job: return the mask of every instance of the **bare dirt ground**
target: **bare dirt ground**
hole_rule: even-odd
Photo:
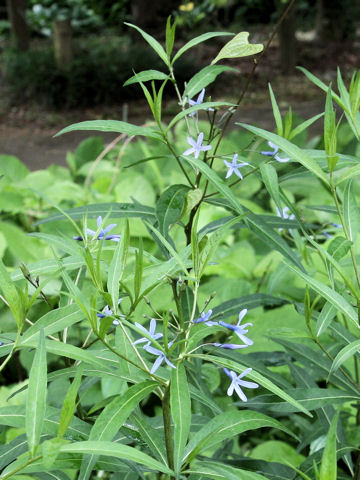
[[[56,112],[31,103],[19,104],[7,98],[6,88],[0,84],[0,154],[8,154],[17,156],[32,170],[44,168],[53,163],[65,165],[66,152],[74,150],[81,141],[91,135],[101,135],[107,144],[117,136],[113,133],[106,134],[94,132],[73,132],[59,137],[53,138],[56,133],[67,125],[80,121],[98,119],[125,119],[130,122],[140,125],[150,118],[148,106],[141,100],[128,102],[114,106],[98,106],[86,109]],[[274,130],[274,121],[267,86],[270,81],[282,111],[287,111],[290,104],[294,113],[305,119],[322,112],[324,108],[325,96],[323,92],[313,85],[298,70],[286,78],[279,73],[278,50],[276,44],[268,50],[258,68],[244,100],[233,120],[257,125],[270,130]],[[324,45],[311,42],[301,42],[299,49],[299,64],[306,67],[326,83],[336,84],[336,68],[338,64],[347,78],[352,70],[360,66],[360,38],[349,45],[328,44]],[[249,60],[228,62],[240,70],[239,79],[219,86],[212,91],[212,98],[218,100],[222,98],[232,102],[237,97],[253,65]],[[177,108],[176,104],[168,102],[165,106],[165,118]],[[311,134],[319,134],[323,128],[321,120],[311,128]],[[213,54],[207,50],[206,55]]]

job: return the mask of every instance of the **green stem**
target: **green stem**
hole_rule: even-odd
[[[171,424],[171,420],[170,397],[170,385],[168,385],[165,391],[164,396],[162,400],[162,405],[164,428],[165,442],[168,462],[169,468],[173,470],[174,468],[174,457],[173,442]]]
[[[16,469],[1,477],[0,476],[1,480],[5,480],[9,478],[23,469],[27,466],[42,458],[42,455],[41,455],[32,458],[27,461],[27,462],[20,466],[16,468]]]

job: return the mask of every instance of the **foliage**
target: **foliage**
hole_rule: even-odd
[[[1,335],[2,374],[13,379],[12,368],[17,365],[26,379],[0,392],[2,478],[86,478],[173,479],[291,479],[324,480],[357,478],[359,460],[359,311],[360,300],[359,259],[358,167],[360,132],[360,74],[354,74],[348,88],[338,72],[337,93],[305,70],[305,75],[326,93],[322,150],[306,143],[306,129],[321,116],[294,124],[291,110],[283,117],[270,87],[277,134],[252,126],[238,123],[239,130],[225,131],[238,104],[208,100],[204,88],[226,70],[210,64],[189,81],[192,98],[181,93],[173,65],[192,47],[221,34],[212,32],[195,38],[174,53],[175,26],[168,20],[164,45],[133,25],[168,68],[166,79],[154,69],[131,76],[141,86],[155,121],[141,126],[114,120],[85,121],[65,128],[59,134],[77,130],[116,131],[118,148],[105,150],[99,137],[87,139],[67,158],[69,169],[53,166],[45,171],[30,172],[14,157],[0,156],[2,213],[0,243]],[[255,47],[247,42],[247,31],[232,37],[221,51],[221,58],[252,55]],[[180,109],[167,124],[162,119],[162,94],[167,83],[174,85]],[[333,101],[345,112],[339,123],[334,113]],[[342,126],[349,141],[337,136]]]

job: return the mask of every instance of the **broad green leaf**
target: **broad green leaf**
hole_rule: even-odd
[[[287,259],[283,259],[284,263],[299,276],[313,289],[323,297],[334,306],[337,310],[342,312],[346,317],[352,321],[357,328],[360,328],[358,322],[356,311],[354,309],[347,301],[347,300],[334,290],[321,282],[311,277],[293,265],[289,263]]]
[[[323,452],[320,470],[319,480],[337,480],[337,463],[336,440],[336,434],[338,419],[338,411],[333,417],[327,437],[326,444]]]
[[[344,213],[344,219],[347,232],[349,239],[353,242],[355,242],[358,233],[360,229],[360,217],[353,185],[353,179],[349,179],[346,184],[344,192],[344,207],[343,205]]]
[[[124,445],[107,441],[87,441],[85,442],[78,442],[62,446],[61,448],[61,452],[68,453],[83,453],[93,455],[99,455],[99,453],[103,456],[112,456],[121,459],[136,462],[156,471],[159,471],[173,476],[173,472],[166,466],[138,450],[134,448]]]
[[[318,317],[316,327],[316,335],[319,336],[325,331],[330,324],[332,320],[335,316],[337,311],[335,307],[335,306],[328,302],[326,302],[321,312]]]
[[[125,227],[123,233],[115,249],[108,273],[107,289],[111,296],[112,300],[112,309],[115,314],[118,306],[119,294],[120,282],[122,278],[126,265],[127,256],[130,239],[129,226],[128,220],[126,218]]]
[[[67,443],[67,442],[60,438],[53,438],[48,440],[47,440],[41,444],[41,451],[43,458],[43,464],[49,471],[52,470],[54,464],[60,452],[60,448],[62,444]],[[55,473],[53,478],[58,478]]]
[[[137,26],[130,23],[124,22],[124,24],[137,30],[142,36],[158,55],[163,61],[166,65],[169,65],[169,62],[168,57],[164,49],[160,43],[154,38],[150,35]]]
[[[25,178],[30,172],[28,168],[16,157],[12,155],[4,155],[3,153],[0,157],[0,174],[4,174],[5,178],[9,179],[13,182],[19,182]]]
[[[212,102],[204,102],[198,105],[195,105],[188,108],[178,113],[170,122],[167,127],[167,131],[169,131],[175,124],[188,115],[194,112],[196,112],[200,110],[206,110],[206,109],[226,106],[231,107],[235,106],[235,104],[227,102],[221,101],[223,102],[216,102],[210,101]]]
[[[64,399],[62,408],[60,418],[58,433],[58,438],[62,438],[68,428],[76,410],[76,400],[77,396],[81,383],[81,379],[83,371],[83,365],[80,365],[80,369],[78,366],[74,379],[69,388]]]
[[[198,159],[186,156],[184,158],[185,160],[205,175],[217,189],[229,202],[229,206],[239,215],[247,214],[245,219],[250,229],[269,245],[280,252],[281,254],[300,268],[303,268],[298,258],[285,242],[283,238],[266,225],[259,217],[241,206],[233,192],[217,174],[206,164]]]
[[[306,152],[300,148],[296,145],[281,137],[275,134],[259,128],[249,125],[242,123],[236,123],[239,125],[257,135],[260,137],[272,142],[278,146],[280,150],[284,151],[290,158],[290,159],[298,162],[324,182],[327,186],[328,182],[326,174],[322,170],[316,161]]]
[[[346,239],[346,238],[342,236],[338,236],[334,238],[333,238],[330,243],[328,247],[328,253],[337,261],[341,260],[348,252],[352,244],[352,242]]]
[[[272,382],[262,375],[254,370],[252,370],[246,377],[254,381],[273,393],[287,402],[295,406],[301,411],[311,417],[311,413],[285,392]],[[210,355],[196,354],[194,356],[203,360],[211,362],[234,371],[238,373],[241,373],[247,369],[248,367],[238,362],[219,357],[214,355]]]
[[[220,65],[210,65],[205,67],[193,76],[187,84],[182,97],[191,98],[200,92],[204,88],[206,87],[214,81],[218,75],[226,71],[240,72],[236,69],[231,67]]]
[[[330,378],[331,375],[338,370],[338,369],[346,360],[354,355],[358,352],[360,351],[360,340],[357,340],[342,348],[336,356],[332,364],[328,377]]]
[[[126,134],[130,136],[135,135],[143,136],[152,138],[157,139],[162,139],[160,133],[154,129],[149,127],[142,127],[125,122],[121,121],[113,120],[96,120],[92,121],[86,121],[73,124],[67,127],[58,132],[55,136],[58,136],[68,132],[75,131],[84,130],[109,132],[122,133]]]
[[[263,163],[260,167],[260,172],[264,183],[267,190],[271,197],[274,201],[279,210],[282,211],[281,201],[280,198],[278,178],[276,170],[273,166],[268,163]]]
[[[277,134],[280,136],[284,135],[283,134],[283,124],[281,114],[274,94],[270,83],[268,84],[270,96],[273,112],[274,117],[277,129]]]
[[[41,327],[44,331],[45,336],[54,334],[84,319],[84,315],[76,304],[72,304],[51,311],[45,314],[26,330],[22,337],[21,343],[24,345],[27,342],[32,342],[37,341],[38,335]]]
[[[209,33],[202,34],[186,43],[183,47],[180,48],[173,58],[171,63],[174,64],[175,61],[184,53],[189,49],[199,44],[208,40],[209,39],[219,36],[225,36],[234,35],[233,33],[227,32],[207,32]]]
[[[196,473],[201,476],[196,477],[203,480],[213,479],[218,480],[269,480],[261,474],[230,466],[231,465],[222,464],[212,461],[201,461],[201,463],[196,463],[194,462],[189,470],[186,470],[186,473]]]
[[[189,463],[200,453],[210,449],[219,443],[242,433],[246,431],[266,427],[276,428],[282,430],[291,435],[291,432],[279,422],[263,414],[257,412],[245,411],[229,411],[217,416],[211,420],[202,428],[192,436],[185,450],[183,461]]]
[[[179,184],[175,184],[167,188],[161,195],[156,204],[156,214],[159,224],[159,231],[166,239],[168,236],[169,227],[180,219],[184,206],[186,196],[189,190],[188,186]]]
[[[171,414],[174,424],[174,468],[175,472],[179,472],[182,465],[182,459],[185,447],[190,430],[191,420],[191,402],[185,367],[182,362],[175,367],[177,368],[172,370],[170,388],[170,398]]]
[[[44,331],[41,330],[35,354],[29,376],[29,383],[26,404],[26,423],[25,421],[27,439],[31,456],[33,457],[39,444],[44,422],[47,390],[47,373],[46,352]]]
[[[152,392],[156,387],[158,383],[151,381],[147,381],[135,385],[129,388],[124,394],[117,397],[109,404],[105,408],[98,417],[93,426],[90,433],[89,440],[94,440],[102,442],[112,440],[125,421],[134,409],[139,405],[140,401]],[[104,454],[102,450],[98,450],[89,456],[85,456],[82,463],[78,480],[83,480],[88,479],[96,462],[99,454]],[[90,442],[94,444],[99,442]]]
[[[123,85],[124,87],[133,84],[141,82],[143,82],[155,80],[166,80],[169,76],[163,72],[155,70],[146,70],[141,72],[140,72],[128,79]]]
[[[262,44],[251,44],[248,42],[249,32],[240,32],[224,46],[216,57],[210,64],[214,64],[220,60],[226,58],[236,58],[254,55],[261,52],[264,48]]]
[[[23,300],[16,287],[13,283],[1,259],[0,260],[0,290],[3,294],[7,302],[16,322],[19,331],[22,327],[23,323],[25,314],[24,309]],[[23,278],[23,275],[20,276]]]
[[[85,217],[90,218],[96,218],[99,216],[104,216],[104,214],[108,214],[109,219],[113,218],[132,217],[138,217],[148,219],[154,219],[155,213],[153,208],[142,205],[137,202],[136,204],[130,203],[109,203],[88,205],[67,210],[64,212],[74,220],[80,220]],[[67,218],[61,213],[57,213],[35,223],[34,227],[40,224],[55,221],[64,220]]]

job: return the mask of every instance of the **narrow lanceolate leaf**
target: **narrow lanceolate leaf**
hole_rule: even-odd
[[[192,464],[190,469],[185,472],[188,473],[196,473],[198,476],[194,478],[201,480],[215,479],[216,480],[269,480],[264,476],[254,472],[241,469],[228,465],[219,463],[212,461],[207,462],[202,460],[201,463],[196,464]]]
[[[78,391],[81,384],[81,380],[83,369],[83,365],[81,365],[77,369],[75,377],[68,390],[64,399],[62,408],[60,418],[58,433],[58,438],[62,438],[66,431],[74,415],[76,408],[76,400]]]
[[[135,462],[145,466],[153,470],[162,472],[169,475],[173,475],[173,473],[168,467],[138,450],[134,448],[124,445],[107,441],[88,441],[84,442],[78,442],[61,446],[61,452],[68,453],[83,453],[93,455],[99,455],[99,453],[103,456],[111,456],[117,458]]]
[[[345,224],[349,239],[353,242],[357,241],[356,240],[357,234],[360,229],[360,217],[357,204],[356,198],[353,187],[353,179],[349,179],[345,187],[344,194],[344,216]]]
[[[341,260],[348,252],[352,244],[352,242],[346,239],[346,238],[342,236],[338,236],[331,240],[331,241],[328,247],[328,253],[337,261]]]
[[[229,439],[246,431],[266,427],[276,428],[284,431],[291,435],[291,432],[279,422],[261,413],[243,410],[244,411],[229,411],[217,416],[208,422],[208,423],[192,436],[186,448],[183,461],[190,462],[200,453],[211,448],[225,440]]]
[[[188,186],[180,184],[176,184],[169,187],[162,193],[156,205],[156,214],[159,224],[159,232],[166,238],[168,235],[168,231],[171,225],[175,223],[180,219],[184,206],[186,196],[189,190]]]
[[[169,130],[179,121],[183,118],[192,113],[202,110],[211,109],[209,108],[226,107],[231,107],[235,106],[235,104],[227,102],[222,101],[220,102],[216,102],[210,101],[208,102],[204,102],[200,104],[195,105],[185,109],[180,112],[172,119],[168,125],[167,130]]]
[[[280,212],[282,209],[279,190],[279,186],[277,173],[275,168],[271,165],[267,163],[263,163],[260,167],[260,171],[263,181],[268,192],[274,201]]]
[[[262,44],[251,44],[248,42],[249,32],[240,32],[224,46],[216,57],[210,64],[214,64],[220,60],[226,58],[237,58],[241,57],[250,56],[261,52],[264,48]]]
[[[116,314],[118,305],[119,295],[119,284],[122,278],[125,269],[128,250],[130,238],[129,229],[129,223],[126,218],[125,227],[122,236],[115,249],[111,263],[109,268],[107,284],[107,289],[111,296],[112,300],[112,309]]]
[[[336,443],[336,434],[338,419],[338,412],[333,417],[327,437],[326,444],[324,449],[322,458],[320,471],[319,480],[337,480],[337,466]]]
[[[19,331],[22,327],[23,321],[23,307],[21,298],[15,286],[11,280],[10,276],[5,267],[5,266],[0,258],[0,292],[2,292],[16,321]]]
[[[321,282],[311,277],[307,274],[297,268],[284,259],[284,263],[299,276],[312,288],[334,306],[337,310],[342,312],[348,319],[352,321],[357,328],[359,328],[358,319],[357,314],[355,310],[347,301],[347,300],[334,290]]]
[[[150,127],[142,127],[125,122],[121,121],[113,120],[96,120],[92,121],[86,121],[73,124],[63,129],[54,136],[58,136],[72,131],[87,130],[107,132],[123,133],[130,136],[135,135],[143,136],[158,139],[162,138],[159,132],[154,129]]]
[[[242,207],[238,200],[232,191],[218,175],[206,164],[198,159],[187,156],[183,158],[206,176],[212,184],[229,202],[228,206],[233,209],[240,215],[246,214],[245,220],[251,230],[255,233],[264,241],[280,252],[281,254],[300,268],[303,269],[300,261],[281,236],[279,235],[271,228],[257,215]]]
[[[219,74],[227,71],[240,72],[236,69],[231,67],[220,65],[210,65],[205,67],[193,76],[187,84],[182,97],[190,98],[199,93],[202,89],[206,87],[213,82]]]
[[[328,184],[328,180],[326,174],[322,170],[315,160],[307,153],[294,144],[283,138],[275,134],[253,126],[241,123],[237,123],[237,124],[250,131],[256,135],[274,143],[284,152],[290,157],[290,159],[298,162],[324,182],[326,184]]]
[[[45,338],[44,331],[41,330],[37,347],[29,376],[29,381],[26,405],[26,418],[25,422],[27,439],[31,456],[34,456],[39,443],[44,421],[46,405],[47,381],[47,368],[46,357]]]
[[[137,412],[132,414],[130,418],[130,422],[132,422],[138,430],[139,433],[142,439],[147,445],[153,454],[158,460],[164,464],[167,464],[167,460],[165,446],[164,438],[158,430],[158,429],[152,427],[148,421],[145,415],[141,413],[140,408]]]
[[[137,26],[130,23],[124,22],[124,24],[137,30],[142,36],[158,55],[163,61],[166,65],[169,65],[168,57],[164,49],[160,43],[153,37],[147,33]]]
[[[175,472],[179,472],[181,468],[183,454],[184,450],[190,430],[191,422],[191,402],[186,373],[184,365],[180,363],[177,368],[172,370],[170,389],[170,396],[171,414],[174,424],[174,466]]]
[[[297,401],[276,385],[265,377],[259,373],[254,370],[252,370],[246,377],[254,381],[273,393],[287,402],[295,406],[301,411],[305,413],[311,417],[311,413],[306,409]],[[236,361],[229,360],[221,357],[220,356],[210,355],[197,354],[196,357],[213,363],[229,369],[234,371],[239,374],[246,370],[248,367]]]
[[[173,58],[171,63],[174,64],[175,61],[184,53],[189,49],[209,39],[219,36],[225,36],[234,35],[233,33],[225,32],[208,32],[206,33],[198,36],[188,42],[182,47],[180,48]]]
[[[155,80],[166,80],[169,76],[163,72],[155,70],[146,70],[141,72],[140,72],[128,79],[123,85],[123,86],[127,86],[133,84],[143,82]]]
[[[332,374],[332,373],[336,372],[338,369],[346,360],[360,351],[360,340],[356,340],[343,348],[340,351],[336,356],[329,372],[329,378]]]
[[[330,324],[333,318],[335,317],[337,310],[334,305],[328,302],[326,302],[321,312],[318,317],[316,327],[316,335],[318,336],[322,334],[327,328]]]
[[[123,395],[117,397],[110,403],[106,406],[97,419],[90,432],[89,440],[97,440],[101,443],[105,441],[111,441],[133,410],[139,405],[140,401],[152,392],[158,384],[152,381],[146,381],[130,387]],[[99,454],[104,454],[102,450],[98,450],[83,458],[78,480],[84,480],[88,479],[97,460]]]
[[[271,86],[269,82],[268,87],[269,85],[269,90],[272,107],[278,135],[281,136],[283,135],[283,124],[281,114],[274,94]]]

